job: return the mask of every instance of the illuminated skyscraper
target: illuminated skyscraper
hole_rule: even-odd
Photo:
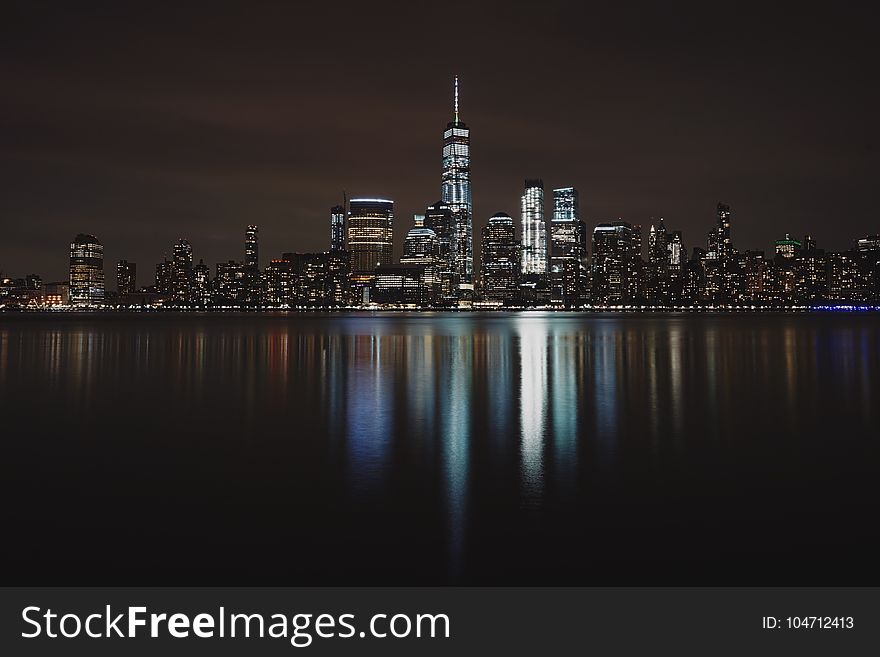
[[[551,297],[554,302],[569,304],[575,303],[585,290],[587,281],[587,228],[585,223],[579,219],[579,211],[578,194],[576,189],[570,187],[553,190],[554,205],[553,218],[550,227],[551,238],[550,259],[551,287]]]
[[[349,213],[347,225],[347,243],[350,256],[352,282],[356,285],[368,284],[374,279],[376,266],[392,264],[393,254],[393,201],[384,199],[351,199],[349,206]]]
[[[331,208],[330,235],[330,251],[345,251],[345,211],[343,206],[338,205]]]
[[[802,245],[800,241],[795,239],[788,233],[786,233],[785,238],[775,241],[775,252],[777,256],[786,259],[791,259],[795,257],[800,250]]]
[[[434,303],[440,293],[441,275],[444,263],[440,256],[439,241],[434,230],[425,226],[425,215],[414,215],[414,226],[408,231],[404,245],[404,254],[399,261],[403,265],[414,265],[420,267],[421,294],[420,301],[422,305]]]
[[[187,303],[191,302],[193,277],[193,252],[190,244],[186,239],[181,239],[175,245],[173,250],[172,281],[172,299],[177,302]]]
[[[470,179],[469,129],[460,119],[458,81],[456,76],[454,84],[454,119],[447,125],[444,135],[442,166],[441,203],[447,205],[452,213],[454,230],[451,246],[454,269],[462,285],[472,284],[473,266],[472,217],[473,213]]]
[[[708,240],[708,246],[706,258],[710,260],[728,260],[733,254],[733,247],[731,237],[731,213],[729,205],[718,203],[716,211],[716,227],[709,233]]]
[[[70,246],[69,271],[69,287],[70,303],[75,306],[94,306],[103,304],[105,290],[103,264],[103,246],[94,235],[78,234]]]
[[[546,226],[544,216],[544,194],[543,181],[539,179],[527,179],[522,197],[521,212],[522,242],[522,273],[526,275],[543,275],[547,273],[548,267]]]

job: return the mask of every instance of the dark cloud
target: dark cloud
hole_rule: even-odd
[[[327,247],[327,211],[343,194],[386,195],[396,200],[398,242],[410,225],[410,216],[439,197],[440,137],[451,111],[451,75],[462,75],[463,119],[471,126],[476,230],[498,209],[517,215],[522,178],[542,177],[548,186],[578,186],[587,223],[618,217],[645,224],[654,216],[665,216],[670,227],[683,229],[688,246],[703,242],[718,199],[734,206],[734,240],[740,248],[765,248],[781,232],[813,233],[822,245],[844,249],[855,236],[879,230],[872,194],[877,172],[875,51],[866,10],[848,6],[824,7],[820,14],[798,5],[723,3],[324,3],[13,2],[2,28],[0,162],[4,238],[0,244],[0,270],[17,274],[36,271],[54,279],[65,276],[67,242],[78,232],[93,232],[105,242],[109,261],[124,257],[139,262],[142,283],[176,238],[187,235],[206,262],[242,257],[244,224],[260,224],[264,259],[286,250],[315,250]]]

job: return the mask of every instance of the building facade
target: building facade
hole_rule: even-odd
[[[381,265],[391,265],[393,258],[393,201],[385,199],[363,199],[350,200],[347,230],[347,243],[350,262],[350,272],[353,286],[361,288],[368,286],[375,276],[376,268]]]
[[[492,216],[482,231],[481,250],[481,286],[483,300],[498,301],[507,304],[518,302],[520,292],[521,252],[520,243],[516,240],[514,219],[505,213],[499,212]]]
[[[582,300],[585,294],[588,282],[588,274],[587,263],[588,253],[586,224],[580,219],[578,194],[576,189],[569,187],[553,189],[553,215],[550,227],[550,254],[551,298],[552,302],[570,306]]]
[[[459,285],[472,286],[473,272],[473,232],[472,223],[473,211],[471,189],[469,127],[459,119],[459,84],[456,76],[454,83],[454,107],[453,120],[447,124],[443,137],[441,192],[440,202],[448,207],[451,213],[454,233],[451,245],[453,269],[458,278]]]
[[[105,296],[105,285],[103,264],[104,252],[104,247],[95,236],[87,234],[78,234],[70,245],[69,260],[69,297],[71,305],[83,307],[103,305]]]
[[[543,181],[539,179],[526,179],[524,186],[524,192],[521,199],[522,274],[544,276],[548,271],[548,261],[546,227],[544,215],[544,192]]]

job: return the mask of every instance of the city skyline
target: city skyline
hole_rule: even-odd
[[[641,224],[618,219],[596,223],[592,230],[581,218],[579,191],[570,186],[545,191],[542,178],[524,179],[518,227],[504,211],[494,213],[482,228],[481,257],[475,257],[469,127],[460,118],[459,76],[453,76],[453,114],[443,133],[440,201],[425,205],[425,214],[414,214],[400,257],[395,251],[394,235],[402,233],[399,218],[396,232],[394,199],[343,197],[343,204],[329,208],[328,239],[323,250],[311,253],[299,248],[269,257],[265,270],[260,257],[258,224],[246,225],[243,262],[233,259],[216,262],[214,279],[202,257],[196,266],[191,241],[182,237],[172,246],[173,257],[156,264],[155,285],[136,285],[137,263],[121,258],[116,265],[118,295],[147,292],[168,303],[188,305],[287,305],[299,301],[340,305],[371,303],[453,306],[478,300],[515,305],[559,305],[567,307],[645,303],[652,305],[761,302],[787,304],[820,300],[859,301],[877,300],[880,237],[875,234],[853,239],[853,257],[817,249],[816,236],[805,234],[802,241],[790,232],[775,241],[770,259],[764,249],[736,250],[732,235],[732,212],[729,204],[717,202],[715,220],[702,244],[698,237],[688,246],[680,230],[668,232],[664,217],[651,217],[646,236]],[[70,246],[68,282],[70,304],[77,306],[102,305],[105,301],[104,244],[93,234],[79,233]],[[5,277],[0,293],[1,300],[33,296],[44,277],[32,272],[25,278]],[[52,282],[44,298],[58,299],[60,282]],[[517,272],[508,272],[514,253],[519,260]],[[294,278],[313,280],[304,290]]]
[[[719,198],[738,210],[737,242],[757,248],[788,232],[815,234],[829,249],[847,248],[850,236],[874,233],[871,194],[874,133],[867,59],[861,55],[868,23],[854,9],[833,8],[820,16],[774,8],[754,14],[741,7],[734,16],[707,8],[647,7],[640,11],[551,3],[525,19],[514,7],[489,4],[461,13],[443,48],[413,48],[407,13],[400,6],[348,7],[345,21],[336,21],[336,11],[275,8],[242,14],[217,6],[206,25],[189,9],[120,8],[112,16],[91,2],[54,14],[22,3],[12,9],[4,49],[8,84],[0,117],[8,140],[1,159],[7,187],[1,210],[11,225],[0,249],[0,267],[7,273],[42,272],[48,280],[62,277],[66,263],[43,236],[58,234],[64,243],[85,229],[105,241],[108,260],[151,261],[181,237],[189,238],[207,262],[219,262],[238,252],[240,226],[254,223],[264,231],[263,254],[325,248],[325,210],[348,195],[394,198],[398,218],[423,212],[425,200],[436,199],[438,130],[450,120],[449,86],[452,75],[460,75],[467,125],[472,128],[474,253],[478,254],[481,229],[496,211],[516,215],[523,179],[541,176],[549,189],[569,185],[581,191],[581,217],[590,225],[619,218],[644,225],[660,215],[685,234],[696,235]],[[526,50],[495,48],[484,36],[500,32],[535,47]],[[428,25],[451,21],[458,7],[446,6],[420,14]],[[302,40],[280,38],[303,21],[310,27]],[[404,226],[395,234],[394,257],[402,253]],[[155,33],[165,34],[160,53],[152,45]],[[809,44],[820,40],[827,46],[817,53]],[[373,33],[388,34],[387,41],[370,40]]]

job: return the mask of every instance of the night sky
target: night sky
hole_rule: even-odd
[[[545,188],[573,185],[580,191],[582,214],[588,225],[620,217],[644,225],[663,215],[669,229],[682,229],[687,248],[704,244],[718,200],[732,205],[735,247],[768,249],[783,232],[812,233],[822,248],[847,249],[855,237],[880,230],[876,199],[878,107],[876,25],[868,10],[834,2],[816,10],[800,5],[722,3],[534,3],[318,3],[6,2],[0,27],[0,216],[0,271],[18,277],[34,271],[53,281],[66,278],[68,242],[79,232],[93,233],[105,243],[109,285],[114,286],[113,262],[123,257],[138,263],[138,284],[151,284],[155,265],[182,236],[207,263],[242,258],[244,229],[249,222],[260,226],[262,264],[284,251],[326,250],[328,243],[328,209],[348,195],[393,198],[398,254],[412,215],[439,198],[442,132],[452,114],[452,75],[461,76],[461,116],[471,129],[475,236],[494,211],[506,211],[518,219],[523,178],[543,177]]]

